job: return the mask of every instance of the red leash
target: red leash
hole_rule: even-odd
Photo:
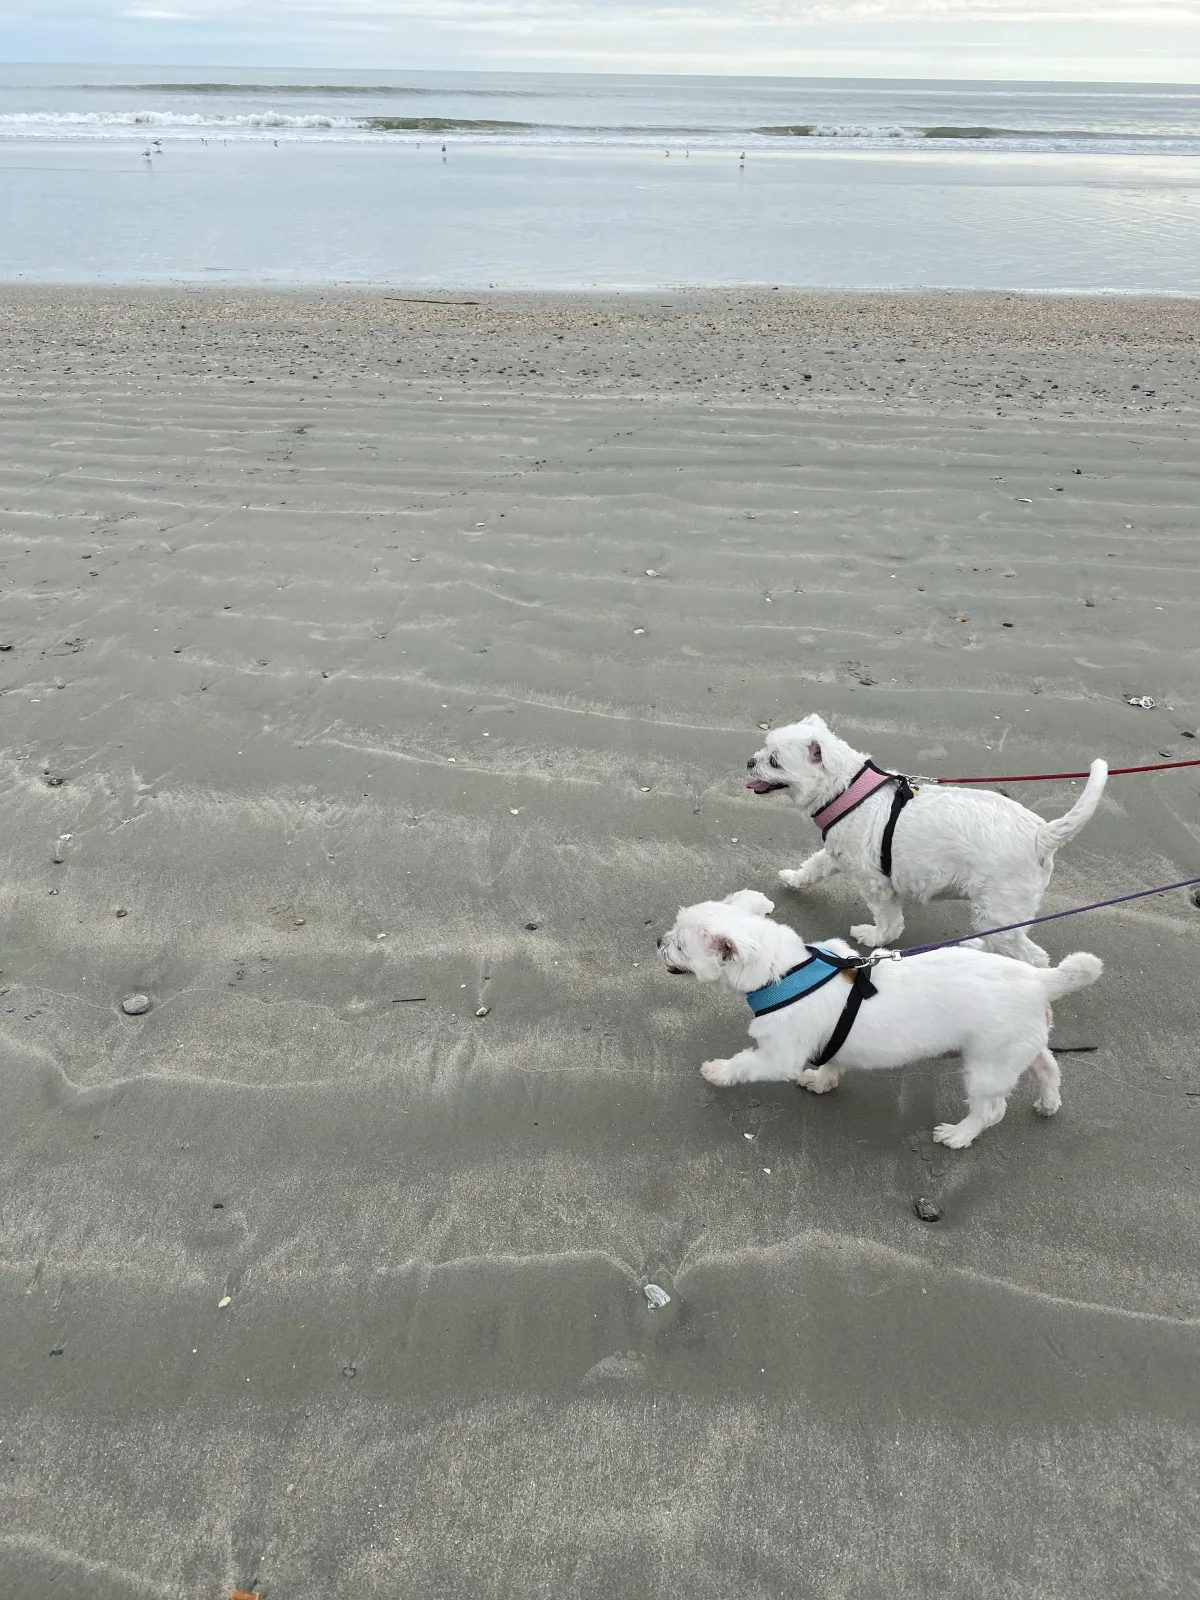
[[[1088,771],[996,777],[978,777],[934,778],[933,782],[940,785],[992,784],[1058,780],[1086,778],[1091,775]],[[1124,768],[1110,768],[1108,775],[1112,776],[1200,766],[1200,758]]]

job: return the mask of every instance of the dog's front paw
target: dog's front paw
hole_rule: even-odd
[[[1061,1107],[1062,1102],[1060,1093],[1056,1090],[1051,1091],[1043,1090],[1033,1102],[1035,1112],[1044,1117],[1050,1117],[1056,1114]]]
[[[932,1136],[934,1141],[952,1149],[962,1149],[968,1147],[975,1139],[975,1132],[971,1129],[961,1124],[940,1124],[934,1128]]]
[[[805,1069],[799,1076],[797,1081],[800,1086],[815,1094],[823,1094],[831,1091],[837,1087],[840,1080],[840,1072],[826,1067]]]
[[[852,926],[850,930],[851,939],[860,944],[872,948],[877,948],[885,944],[885,935],[873,924],[861,924]]]
[[[717,1059],[704,1062],[700,1068],[703,1077],[709,1082],[717,1086],[726,1086],[731,1082],[730,1064],[729,1060]]]
[[[781,869],[778,875],[780,883],[785,887],[794,890],[799,890],[805,887],[809,880],[804,869]]]

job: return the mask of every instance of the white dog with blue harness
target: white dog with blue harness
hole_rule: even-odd
[[[962,1149],[1005,1115],[1008,1095],[1028,1068],[1036,1081],[1035,1111],[1050,1117],[1061,1105],[1059,1068],[1048,1047],[1052,1000],[1096,982],[1103,969],[1098,957],[1082,952],[1067,956],[1056,968],[1038,968],[1006,956],[959,946],[871,964],[840,938],[809,945],[794,930],[769,918],[773,903],[757,891],[742,890],[721,901],[706,902],[681,910],[673,927],[658,943],[667,971],[725,983],[746,998],[754,1015],[748,1030],[755,1044],[728,1059],[706,1061],[700,1070],[709,1082],[722,1087],[753,1081],[791,1081],[818,1095],[836,1088],[843,1070],[890,1068],[949,1054],[961,1054],[968,1115],[958,1123],[940,1123],[932,1132],[936,1142]]]

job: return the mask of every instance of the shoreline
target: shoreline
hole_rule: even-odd
[[[0,276],[0,295],[9,291],[43,291],[66,294],[89,292],[132,295],[186,292],[219,295],[245,294],[313,296],[473,295],[487,302],[515,299],[575,300],[586,298],[619,302],[667,294],[688,298],[774,293],[818,299],[844,296],[868,301],[917,299],[1063,301],[1127,302],[1200,301],[1200,289],[1184,289],[1024,288],[1003,286],[906,285],[860,288],[832,285],[758,281],[732,281],[712,284],[662,283],[560,287],[517,286],[501,288],[468,283],[446,288],[414,281],[332,279],[293,281],[258,279],[177,278],[156,280],[33,278]],[[423,299],[412,303],[442,303]]]

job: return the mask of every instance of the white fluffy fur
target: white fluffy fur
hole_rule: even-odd
[[[1107,763],[1095,760],[1082,795],[1064,816],[1049,822],[1011,799],[987,790],[923,785],[901,814],[893,838],[893,868],[890,880],[879,871],[881,838],[892,806],[894,787],[887,785],[834,825],[821,848],[798,868],[780,871],[780,880],[788,889],[805,889],[843,871],[863,898],[875,920],[851,928],[851,937],[868,946],[894,946],[903,931],[902,896],[922,902],[937,898],[970,900],[972,927],[978,931],[1035,918],[1053,871],[1055,852],[1078,833],[1095,812],[1106,781]],[[811,814],[842,793],[868,757],[832,733],[820,716],[812,715],[774,732],[749,764],[751,779],[784,787],[794,804]],[[984,940],[987,947],[1040,967],[1049,965],[1049,955],[1022,930]]]
[[[957,948],[876,964],[871,975],[879,993],[863,1002],[847,1041],[830,1064],[816,1070],[807,1064],[825,1048],[846,1002],[849,986],[839,978],[782,1009],[753,1019],[748,1030],[755,1044],[729,1059],[706,1061],[700,1070],[709,1082],[723,1087],[751,1081],[792,1081],[819,1095],[836,1088],[843,1070],[893,1068],[943,1054],[961,1054],[968,1115],[960,1122],[935,1126],[933,1139],[952,1148],[963,1148],[1006,1114],[1008,1096],[1025,1070],[1032,1070],[1037,1086],[1035,1110],[1049,1117],[1061,1107],[1059,1068],[1048,1047],[1052,999],[1094,983],[1103,971],[1100,959],[1088,953],[1069,954],[1056,969],[1042,970],[991,952]],[[691,973],[704,982],[723,980],[740,995],[774,982],[808,957],[803,939],[790,928],[771,920],[772,902],[754,890],[743,890],[719,902],[706,902],[680,911],[672,930],[659,942],[662,959],[673,974]],[[836,954],[857,954],[845,941],[820,939],[819,943]]]

